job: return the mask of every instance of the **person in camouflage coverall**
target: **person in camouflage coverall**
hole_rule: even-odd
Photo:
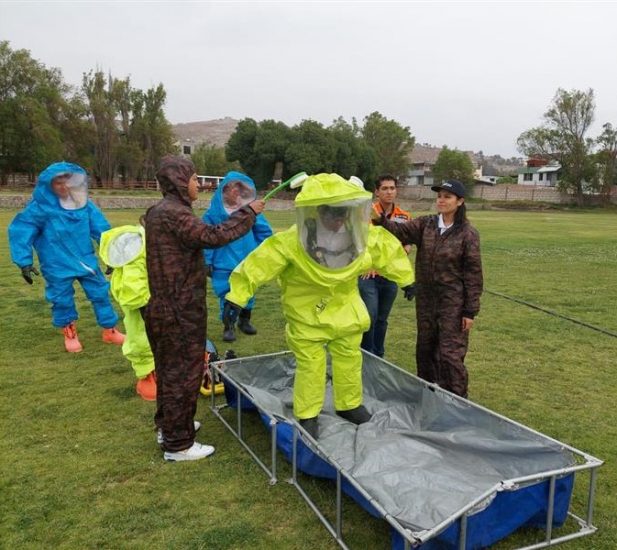
[[[188,460],[204,457],[189,454],[190,458],[184,458],[180,452],[194,448],[195,430],[193,420],[204,368],[204,343],[206,335],[206,277],[202,249],[225,245],[247,233],[253,226],[257,214],[263,210],[264,202],[257,200],[235,212],[226,222],[216,225],[206,224],[193,214],[191,203],[197,199],[197,177],[192,162],[181,157],[167,156],[162,161],[156,176],[164,198],[148,210],[145,216],[147,272],[151,297],[143,312],[148,337],[155,360],[155,369],[157,377],[157,409],[154,422],[162,433],[166,460]]]
[[[417,246],[416,261],[416,307],[417,329],[416,358],[418,376],[460,396],[468,397],[468,375],[464,362],[468,347],[468,338],[475,316],[479,313],[483,279],[478,231],[466,220],[466,208],[464,202],[465,189],[462,183],[451,179],[431,189],[439,194],[436,201],[438,215],[423,216],[403,223],[396,223],[383,217],[372,222],[389,229],[404,244],[413,244]]]

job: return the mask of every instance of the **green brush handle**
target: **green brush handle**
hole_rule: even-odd
[[[270,191],[264,196],[263,200],[266,201],[273,197],[276,194],[283,189],[289,186],[293,184],[296,179],[299,183],[300,182],[305,180],[307,176],[306,172],[301,172],[296,174],[287,180],[278,185],[278,186]]]

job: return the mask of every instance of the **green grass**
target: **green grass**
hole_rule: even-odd
[[[281,458],[278,484],[270,486],[265,475],[208,409],[209,401],[201,398],[197,415],[204,423],[199,439],[217,446],[217,454],[203,462],[166,465],[155,442],[152,420],[154,404],[141,401],[135,394],[133,372],[118,348],[102,343],[89,304],[78,289],[79,331],[85,352],[74,356],[64,352],[60,333],[52,328],[40,278],[29,288],[9,260],[6,227],[16,212],[0,209],[0,298],[2,305],[0,411],[0,548],[96,548],[335,549],[336,545],[291,485],[284,482],[291,470]],[[573,549],[613,549],[617,538],[617,415],[616,339],[486,293],[472,336],[468,358],[471,398],[482,405],[607,461],[599,473],[595,513],[598,534],[563,545]],[[505,212],[473,211],[470,217],[481,233],[486,288],[529,301],[617,333],[617,283],[617,216],[610,212]],[[255,337],[241,336],[232,346],[240,356],[285,350],[277,287],[272,283],[259,291],[253,319],[260,333]],[[405,368],[414,371],[415,322],[413,305],[398,297],[390,321],[385,357]],[[351,548],[389,549],[389,534],[385,522],[371,518],[346,499],[344,533]],[[267,461],[270,441],[256,415],[247,416],[247,437]],[[307,489],[333,513],[334,489],[329,482],[305,478]],[[210,336],[220,350],[225,350],[215,299],[209,294]],[[527,529],[498,544],[498,548],[514,548],[542,538],[541,532]],[[141,211],[107,211],[111,224],[136,223]],[[582,475],[575,485],[574,504],[580,513],[587,489],[587,477]],[[293,212],[267,213],[276,230],[293,223]]]

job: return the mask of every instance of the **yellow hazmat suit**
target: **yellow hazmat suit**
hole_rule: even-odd
[[[296,359],[293,405],[295,415],[299,420],[317,417],[323,406],[326,382],[326,350],[331,354],[334,401],[336,411],[348,411],[362,405],[362,357],[360,347],[362,335],[370,326],[370,318],[358,290],[358,275],[373,269],[402,287],[414,282],[413,269],[399,241],[386,231],[368,223],[372,195],[357,184],[336,174],[320,174],[307,178],[295,201],[298,223],[287,230],[269,237],[237,266],[230,277],[230,292],[225,296],[228,301],[243,307],[261,285],[277,277],[282,288],[282,305],[286,323],[286,340]],[[330,215],[345,216],[328,234]]]
[[[99,254],[103,262],[114,269],[111,278],[111,293],[123,310],[126,333],[126,337],[122,347],[122,352],[131,363],[137,378],[144,378],[155,369],[154,360],[147,336],[143,319],[139,310],[148,303],[150,296],[147,274],[145,250],[145,229],[141,226],[131,225],[117,227],[104,232],[101,236]]]

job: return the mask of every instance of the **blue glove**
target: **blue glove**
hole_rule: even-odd
[[[404,297],[409,301],[413,300],[416,294],[416,287],[415,283],[414,283],[402,288],[402,289],[404,293]]]
[[[32,285],[33,283],[32,275],[40,276],[38,275],[40,275],[38,270],[33,266],[32,265],[28,265],[21,268],[21,274],[24,279],[28,284]]]
[[[239,314],[242,310],[242,308],[231,302],[226,299],[224,303],[223,316],[223,323],[226,325],[233,325],[237,321]]]

